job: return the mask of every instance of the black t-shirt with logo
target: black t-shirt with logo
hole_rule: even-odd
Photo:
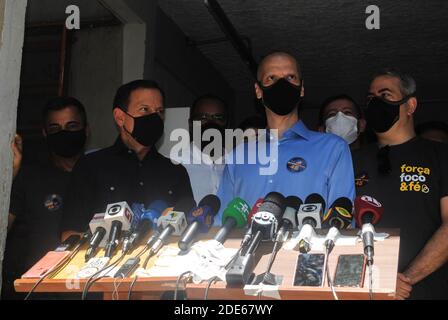
[[[379,147],[375,144],[367,146],[353,153],[357,196],[366,195],[372,196],[382,203],[385,210],[377,228],[400,228],[400,245],[399,272],[403,272],[423,248],[440,226],[442,222],[441,218],[440,199],[448,195],[448,146],[420,138],[414,138],[405,143],[383,149],[379,158]],[[448,298],[448,265],[446,265],[413,287],[411,298]],[[381,173],[378,166],[382,167]]]
[[[182,201],[193,203],[194,199],[189,177],[185,168],[181,165],[176,165],[169,159],[164,157],[155,149],[150,151],[142,160],[118,138],[113,146],[87,155],[77,162],[72,174],[66,205],[61,224],[61,231],[77,231],[82,232],[86,231],[94,214],[104,212],[108,204],[126,201],[130,206],[134,203],[142,203],[147,206],[155,200],[164,200],[168,206],[177,206]]]
[[[15,216],[15,221],[7,237],[3,269],[3,277],[5,281],[5,286],[12,285],[12,281],[18,278],[32,266],[49,251],[53,250],[60,244],[60,223],[65,202],[66,190],[70,180],[70,173],[58,169],[49,162],[36,165],[22,167],[13,184],[10,205],[10,213]]]

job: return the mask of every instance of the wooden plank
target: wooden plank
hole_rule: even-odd
[[[399,234],[398,230],[383,230],[391,234],[390,238],[382,242],[375,243],[374,299],[393,299],[395,291],[398,264]],[[322,288],[312,287],[293,287],[293,279],[298,255],[298,251],[289,251],[282,249],[278,254],[271,272],[283,276],[283,282],[278,291],[280,298],[289,300],[304,299],[333,299],[332,293],[326,282]],[[84,257],[86,248],[82,248],[69,264],[51,279],[43,281],[38,287],[36,292],[82,292],[86,280],[79,280],[79,284],[73,280],[78,271],[85,265]],[[163,292],[175,290],[177,277],[139,278],[134,286],[133,299],[157,299]],[[104,279],[97,282],[90,288],[89,292],[105,292],[105,299],[112,299],[112,293],[118,284],[117,291],[120,299],[126,299],[128,290],[133,280],[134,275],[124,280]],[[220,281],[211,286],[208,296],[209,299],[257,300],[258,296],[247,295],[242,288],[232,288]],[[329,258],[330,275],[334,276],[338,257],[342,254],[362,254],[363,250],[362,241],[353,246],[336,246]],[[336,288],[339,299],[368,299],[367,277],[365,277],[364,288]],[[256,261],[255,274],[260,274],[265,271],[272,248],[272,243],[261,243]],[[189,284],[185,287],[188,299],[203,300],[206,284]],[[20,279],[15,282],[16,292],[29,292],[37,281],[33,279]],[[230,248],[235,248],[239,247],[243,233],[241,230],[235,230],[224,245]],[[214,228],[207,235],[203,235],[198,238],[202,240],[211,239],[218,229]],[[136,256],[142,248],[138,248],[130,255],[125,257],[121,263],[122,265],[130,256]],[[342,233],[348,235],[355,235],[358,230],[347,230]],[[156,256],[149,260],[148,269],[155,264]],[[172,238],[170,246],[177,246],[178,238]],[[98,252],[97,257],[104,256],[104,250]],[[118,251],[112,262],[122,253]],[[261,299],[270,299],[263,295]],[[147,257],[143,254],[142,261]]]

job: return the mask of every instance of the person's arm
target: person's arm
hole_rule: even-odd
[[[15,178],[12,185],[9,210],[7,232],[9,232],[12,228],[14,223],[18,217],[24,217],[27,211],[26,206],[26,177],[24,177],[26,173],[27,169],[23,169]]]
[[[22,140],[21,136],[16,134],[14,139],[11,144],[11,148],[13,153],[13,179],[15,179],[20,169],[22,160],[22,150],[23,152],[22,144]]]
[[[16,218],[14,214],[10,213],[9,212],[8,218],[8,222],[7,231],[8,233],[11,229]]]
[[[414,285],[433,273],[448,261],[448,196],[446,196],[441,199],[441,210],[442,224],[427,243],[418,255],[409,265],[404,273],[404,275],[410,279],[410,283]]]
[[[421,281],[441,267],[444,264],[448,262],[448,242],[445,240],[448,239],[448,166],[446,165],[448,162],[448,148],[444,147],[436,149],[437,151],[439,162],[439,172],[440,204],[441,224],[436,231],[416,257],[407,267],[403,274],[408,279],[408,283],[398,280],[397,281],[397,298],[401,299],[409,297],[411,291],[401,290],[408,285],[414,285]],[[399,293],[405,293],[402,295]]]

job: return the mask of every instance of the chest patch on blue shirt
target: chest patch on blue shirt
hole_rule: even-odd
[[[302,158],[299,157],[295,157],[288,161],[287,166],[287,168],[290,172],[295,173],[301,172],[307,169],[307,162]]]

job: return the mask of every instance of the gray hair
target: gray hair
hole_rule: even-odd
[[[372,78],[372,81],[378,77],[383,76],[388,76],[396,78],[400,80],[400,90],[404,98],[405,97],[410,96],[414,96],[416,93],[417,88],[415,79],[411,76],[408,74],[406,74],[397,69],[393,68],[385,68],[375,73]]]

